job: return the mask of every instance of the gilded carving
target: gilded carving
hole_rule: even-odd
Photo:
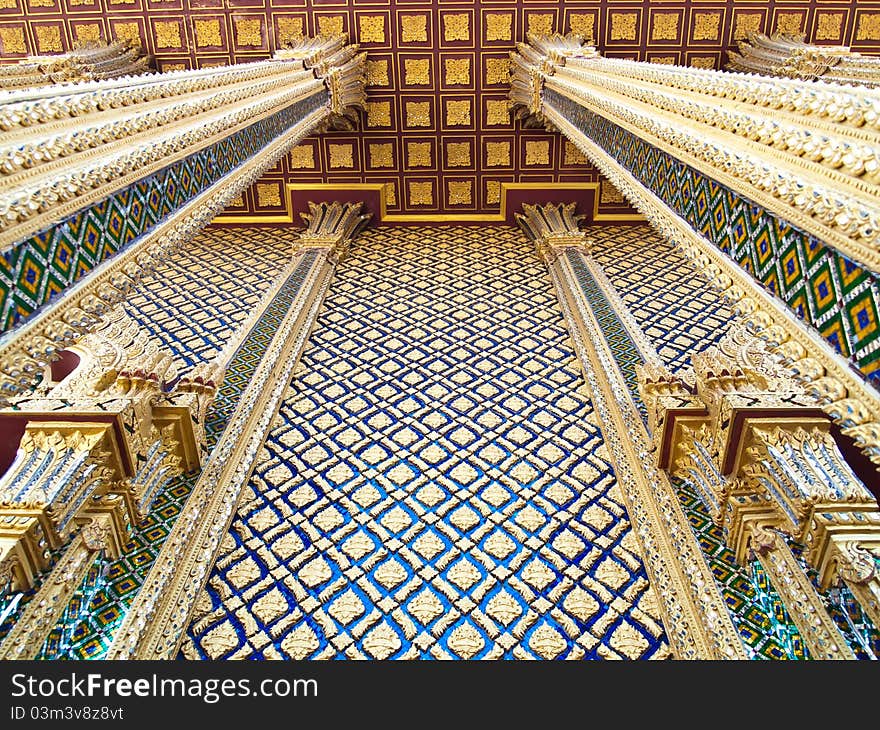
[[[427,16],[423,15],[400,15],[401,29],[401,39],[403,43],[418,42],[425,42],[428,40],[427,33]]]
[[[694,68],[707,69],[716,69],[716,58],[709,56],[697,56],[690,58],[689,65]]]
[[[529,166],[534,165],[550,165],[550,142],[547,140],[526,140],[525,145],[525,165]]]
[[[469,85],[471,81],[470,68],[470,58],[444,58],[445,80],[446,85]]]
[[[501,182],[497,180],[486,180],[486,200],[487,204],[494,205],[500,204],[501,194]]]
[[[220,19],[194,19],[194,25],[197,47],[202,47],[223,46],[223,41],[221,36]]]
[[[263,45],[263,36],[262,21],[258,18],[233,18],[233,23],[235,31],[236,43],[239,46],[254,46],[259,47]]]
[[[34,28],[39,52],[43,53],[58,52],[63,52],[60,29],[56,26],[35,26]]]
[[[396,185],[393,181],[385,184],[385,194],[386,204],[389,206],[393,206],[397,205],[396,190]]]
[[[351,168],[354,166],[353,153],[353,144],[331,144],[328,145],[329,157],[329,166],[331,169],[336,168]]]
[[[838,40],[841,35],[843,21],[844,17],[843,13],[833,13],[819,12],[817,15],[817,22],[815,36],[815,40]]]
[[[856,40],[862,41],[867,40],[873,41],[880,40],[880,13],[873,13],[861,12],[858,17],[858,22],[856,32]]]
[[[735,14],[734,25],[734,40],[741,40],[747,38],[750,34],[760,32],[763,16],[759,13],[748,13],[740,12]]]
[[[570,140],[564,140],[564,155],[563,160],[565,165],[585,165],[589,163],[586,158],[577,146],[573,144]]]
[[[677,63],[677,57],[670,55],[668,56],[653,56],[649,61],[650,63],[670,65],[673,65]]]
[[[388,70],[388,59],[371,60],[366,59],[366,83],[371,86],[386,87],[390,85]]]
[[[276,16],[277,38],[277,43],[279,47],[292,44],[300,40],[304,37],[304,20],[302,17],[280,16]]]
[[[292,149],[290,155],[291,167],[294,169],[315,169],[314,149],[312,145],[298,145]]]
[[[486,167],[510,166],[510,142],[505,141],[503,142],[485,142],[486,156]]]
[[[30,8],[45,7],[54,7],[55,4],[54,0],[28,0],[28,4]],[[6,0],[6,4],[3,5],[3,7],[8,7],[13,8],[17,6],[13,0],[10,5],[10,0]],[[79,4],[75,2],[71,4]]]
[[[527,17],[527,33],[538,35],[550,35],[553,31],[554,15],[550,13],[530,13]]]
[[[447,13],[443,15],[444,41],[466,41],[470,40],[470,15],[466,13],[458,14]]]
[[[128,40],[140,44],[141,40],[140,28],[138,24],[134,22],[121,22],[113,25],[113,33],[114,37],[120,40]]]
[[[487,41],[508,41],[512,39],[512,31],[513,15],[508,13],[502,14],[490,13],[485,15],[485,37]]]
[[[489,85],[509,82],[510,66],[510,58],[486,58],[486,64],[485,83]]]
[[[428,167],[432,166],[432,144],[429,142],[407,142],[407,163],[410,168],[417,167]]]
[[[600,186],[600,202],[605,203],[620,204],[625,203],[625,199],[623,195],[614,185],[607,181],[603,181]]]
[[[802,32],[803,15],[799,13],[778,13],[776,20],[776,32],[783,34],[797,35]]]
[[[179,23],[175,21],[157,21],[153,24],[156,48],[178,48],[182,46]]]
[[[433,205],[433,182],[429,181],[417,182],[411,180],[408,184],[409,194],[409,206],[429,205]]]
[[[281,199],[280,184],[276,183],[258,183],[256,187],[257,191],[257,198],[258,206],[263,207],[278,207],[282,203]]]
[[[431,127],[430,102],[426,101],[416,102],[412,101],[405,102],[406,118],[406,126],[411,127]]]
[[[11,54],[19,54],[27,52],[23,28],[15,26],[2,26],[0,29],[0,44],[4,53]]]
[[[680,17],[678,13],[654,13],[652,17],[651,41],[677,40],[678,37]]]
[[[611,22],[610,36],[612,41],[617,40],[636,40],[638,14],[634,13],[628,13],[610,12]]]
[[[393,143],[369,143],[370,163],[371,167],[377,168],[388,167],[394,167]]]
[[[450,142],[446,144],[446,158],[448,167],[467,167],[471,165],[471,145],[467,142]]]
[[[17,0],[0,0],[0,9],[14,9],[18,7]]]
[[[595,13],[571,13],[569,17],[570,28],[571,32],[581,36],[585,39],[587,43],[593,43],[595,38]]]
[[[344,34],[344,20],[342,15],[335,15],[333,16],[318,16],[318,23],[319,35],[323,37],[331,37]]]
[[[229,207],[245,207],[245,202],[242,193],[238,193],[229,203]]]
[[[696,12],[694,15],[692,36],[694,41],[707,40],[717,40],[720,30],[721,14],[716,12]]]
[[[408,58],[404,58],[404,83],[410,85],[430,85],[431,81],[430,76],[430,68],[431,60],[427,58],[420,59]]]
[[[391,126],[391,105],[390,101],[367,101],[365,105],[367,113],[367,127],[374,127]]]
[[[470,100],[446,100],[446,126],[467,126],[471,124],[471,104]]]
[[[486,126],[505,126],[510,124],[510,117],[509,102],[505,100],[493,100],[491,99],[486,101]]]
[[[368,15],[359,15],[359,41],[363,43],[386,43],[385,22],[385,17],[381,15],[372,16]]]

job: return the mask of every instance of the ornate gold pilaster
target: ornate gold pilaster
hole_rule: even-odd
[[[770,36],[757,32],[750,32],[745,39],[738,42],[738,52],[729,51],[728,70],[746,73],[753,73],[802,80],[819,80],[836,83],[873,87],[880,86],[880,60],[872,56],[865,56],[844,46],[807,44],[803,34],[793,35],[778,33]]]
[[[30,236],[174,163],[251,126],[325,93],[327,104],[320,104],[222,178],[159,221],[119,253],[70,286],[52,305],[38,312],[0,340],[0,400],[25,392],[55,353],[94,328],[102,313],[125,298],[156,263],[202,228],[222,208],[303,137],[326,121],[345,117],[346,104],[362,103],[364,56],[342,38],[303,39],[306,58],[290,57],[203,71],[160,74],[142,83],[96,82],[78,85],[62,96],[38,89],[19,99],[13,94],[0,112],[0,169],[5,173],[0,188],[0,249],[7,250],[26,242]],[[162,109],[153,109],[161,99]]]
[[[650,461],[647,434],[595,314],[579,283],[569,257],[579,257],[610,302],[647,363],[659,365],[657,353],[630,317],[598,265],[589,254],[590,243],[578,226],[580,218],[574,214],[575,205],[524,206],[524,212],[516,220],[547,263],[596,409],[634,531],[641,543],[645,567],[658,597],[668,637],[676,657],[684,659],[745,659],[745,651],[712,575],[706,564],[668,477]]]
[[[877,575],[864,559],[880,542],[880,507],[843,458],[830,432],[831,421],[772,358],[764,344],[741,327],[733,329],[719,344],[691,357],[693,369],[674,376],[655,368],[639,368],[639,386],[653,423],[653,450],[657,466],[690,483],[700,495],[715,521],[724,528],[726,539],[741,564],[758,555],[784,599],[813,656],[849,658],[849,649],[825,611],[822,600],[789,550],[771,531],[781,532],[807,547],[803,558],[819,572],[823,589],[844,575],[868,615],[876,622]]]
[[[313,326],[338,260],[350,247],[349,237],[357,234],[371,217],[361,212],[362,203],[310,204],[310,212],[306,217],[308,228],[296,243],[292,261],[283,277],[288,283],[299,282],[292,302],[238,404],[184,508],[114,639],[106,658],[169,659],[176,656],[198,594],[207,579],[272,421],[277,412]]]

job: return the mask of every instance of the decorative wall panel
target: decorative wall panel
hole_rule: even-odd
[[[162,70],[203,67],[266,58],[286,39],[341,30],[368,52],[369,103],[357,130],[310,138],[266,175],[266,182],[283,192],[282,182],[392,183],[385,195],[389,211],[398,214],[487,214],[499,211],[501,181],[534,182],[597,181],[600,175],[559,135],[522,127],[511,119],[506,107],[507,53],[529,32],[575,31],[593,39],[607,56],[721,69],[728,49],[749,30],[804,32],[810,41],[849,44],[856,51],[880,53],[880,1],[807,2],[799,0],[774,4],[725,0],[674,0],[660,5],[644,0],[495,0],[481,4],[471,0],[444,0],[429,4],[400,0],[226,0],[5,0],[0,12],[0,61],[68,50],[75,42],[100,37],[138,38]],[[260,195],[255,185],[229,214],[276,216],[283,202],[274,195]],[[448,145],[469,144],[473,152],[468,163],[449,164]],[[602,211],[629,210],[625,203],[605,201]],[[430,149],[410,153],[410,146],[427,144]]]

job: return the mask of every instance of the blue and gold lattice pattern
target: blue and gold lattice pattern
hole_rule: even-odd
[[[513,228],[379,228],[365,232],[337,275],[300,370],[276,419],[188,631],[182,653],[190,658],[644,658],[665,656],[668,652],[656,605],[605,449],[547,274],[519,233]]]
[[[647,226],[605,227],[590,228],[589,235],[593,241],[592,254],[616,289],[643,332],[650,339],[662,361],[674,372],[690,364],[690,356],[719,341],[728,330],[732,314],[720,298],[700,277],[691,264],[677,249]]]
[[[22,323],[103,262],[125,249],[191,199],[204,191],[325,102],[324,94],[314,94],[211,145],[121,190],[21,242],[0,256],[0,331],[7,331]]]
[[[853,263],[836,251],[676,159],[552,90],[545,91],[546,101],[610,154],[701,234],[734,260],[768,291],[783,301],[795,314],[813,327],[876,386],[880,381],[880,324],[877,319],[880,306],[880,285],[876,276]]]

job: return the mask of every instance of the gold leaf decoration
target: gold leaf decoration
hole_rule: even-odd
[[[386,205],[393,206],[397,204],[396,195],[396,186],[394,182],[387,182],[384,189],[385,191]]]
[[[469,100],[447,100],[446,105],[446,122],[447,126],[466,126],[471,124],[471,104]]]
[[[407,142],[407,162],[409,167],[429,167],[432,165],[431,142]]]
[[[512,27],[513,17],[510,13],[500,14],[496,14],[490,13],[485,16],[485,35],[487,41],[508,41],[512,39]]]
[[[569,140],[565,140],[564,147],[564,165],[584,165],[588,162],[586,157],[576,145]]]
[[[553,31],[553,27],[554,15],[549,13],[543,14],[532,13],[528,15],[527,24],[527,33],[533,33],[539,35],[550,35]]]
[[[444,38],[445,41],[466,41],[470,40],[470,14],[462,13],[464,14],[443,14]]]
[[[701,56],[703,57],[695,57],[691,58],[689,65],[695,68],[712,69],[716,68],[716,59],[713,57]]]
[[[385,28],[385,17],[380,15],[373,16],[361,15],[359,18],[359,41],[365,43],[385,43],[386,39]]]
[[[425,59],[404,58],[404,83],[410,85],[430,85],[430,59],[424,58]]]
[[[448,205],[472,204],[472,181],[450,181],[448,184]]]
[[[510,166],[510,144],[507,140],[502,142],[485,142],[486,156],[486,167]]]
[[[546,140],[527,140],[525,144],[525,165],[550,165],[550,143]]]
[[[589,42],[594,41],[595,37],[595,14],[591,13],[587,14],[576,13],[572,13],[569,17],[571,32],[582,36]]]
[[[340,35],[344,33],[344,20],[342,15],[334,15],[332,16],[319,16],[318,21],[319,35],[324,36]]]
[[[220,21],[217,19],[209,19],[205,20],[199,19],[195,19],[194,24],[197,47],[223,46],[220,29]]]
[[[124,40],[128,40],[140,43],[141,39],[140,30],[138,24],[134,22],[123,22],[117,23],[113,26],[113,34],[117,39]]]
[[[415,42],[425,42],[428,40],[427,35],[427,17],[424,15],[400,15],[401,27],[401,40],[406,43]]]
[[[369,145],[370,159],[370,165],[375,168],[390,167],[394,167],[393,150],[393,145],[390,143],[372,143]]]
[[[487,204],[500,204],[501,190],[501,182],[497,180],[486,180],[486,188],[487,192],[486,199]]]
[[[82,43],[97,42],[102,39],[102,32],[100,27],[98,24],[90,23],[75,26],[76,40]]]
[[[390,86],[388,71],[388,63],[387,59],[371,60],[366,60],[366,83],[371,86]]]
[[[354,166],[353,153],[353,144],[328,144],[329,158],[329,168],[350,168]]]
[[[856,40],[880,40],[880,13],[863,13],[858,16],[858,23],[856,33]]]
[[[510,70],[510,58],[486,58],[486,67],[485,82],[487,85],[505,83],[509,82]]]
[[[277,16],[277,40],[280,47],[288,43],[292,43],[304,37],[304,18],[300,17],[281,16]]]
[[[36,37],[38,50],[42,53],[63,52],[60,29],[56,26],[37,26],[34,28]]]
[[[796,35],[802,32],[803,15],[799,13],[780,13],[776,19],[776,30],[780,33]]]
[[[636,13],[617,13],[611,13],[611,25],[610,36],[612,41],[617,40],[636,40],[636,28],[638,16]]]
[[[276,183],[257,183],[257,193],[258,205],[262,207],[276,207],[281,205],[280,185]]]
[[[759,32],[762,24],[762,15],[758,13],[739,13],[735,16],[734,31],[734,40],[741,40],[746,38],[750,33]]]
[[[313,148],[311,145],[300,145],[291,149],[290,157],[291,167],[295,169],[315,169],[315,164]]]
[[[703,40],[716,40],[719,34],[721,17],[720,13],[705,12],[707,13],[694,13],[693,39],[696,41]]]
[[[600,186],[600,203],[624,203],[625,201],[623,194],[612,184],[606,181],[603,181]]]
[[[391,106],[390,101],[366,101],[367,119],[367,126],[372,127],[391,126]]]
[[[817,13],[817,24],[815,38],[817,40],[836,40],[840,37],[844,16],[842,13]]]
[[[430,102],[426,101],[415,102],[411,101],[405,102],[406,116],[406,125],[409,127],[431,127],[430,108]],[[390,123],[390,109],[389,111],[389,125]],[[371,102],[367,102],[368,106]]]
[[[679,21],[679,13],[655,13],[652,17],[652,25],[651,40],[656,41],[669,40],[674,41],[678,39]]]
[[[347,625],[364,614],[365,610],[364,604],[356,594],[350,588],[347,591],[332,601],[327,610],[332,617],[344,625]]]
[[[505,126],[510,124],[510,119],[509,102],[505,100],[491,100],[487,100],[486,122],[487,126]]]
[[[261,19],[255,18],[251,18],[245,19],[236,17],[233,21],[235,30],[236,42],[238,46],[256,46],[258,47],[263,45],[263,36]]]
[[[445,78],[446,85],[466,85],[470,84],[471,77],[470,72],[470,58],[444,58]]]

